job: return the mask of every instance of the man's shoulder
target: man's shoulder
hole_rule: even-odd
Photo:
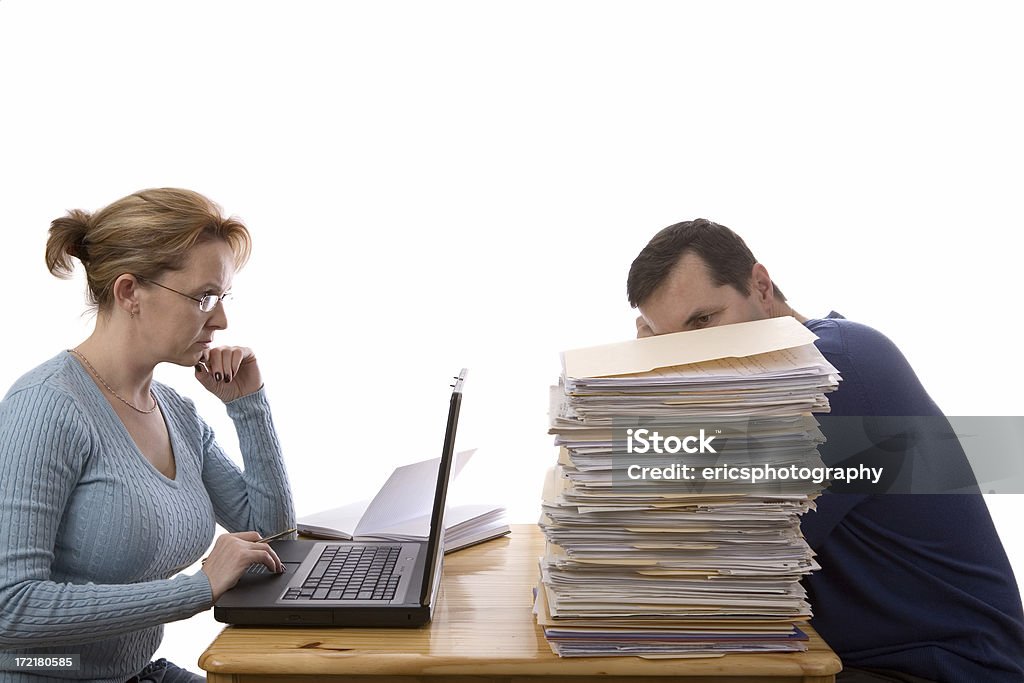
[[[850,320],[833,311],[824,318],[808,319],[804,325],[819,337],[815,344],[824,355],[841,355],[854,359],[875,361],[894,358],[903,361],[903,355],[892,341],[884,334],[871,326]]]
[[[839,371],[842,379],[838,392],[830,397],[834,415],[933,415],[941,413],[928,394],[905,356],[887,336],[870,326],[846,319],[833,311],[825,318],[806,320],[805,325],[819,337],[814,343],[819,350]]]

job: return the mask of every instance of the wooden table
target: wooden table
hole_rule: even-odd
[[[562,683],[581,683],[590,679],[614,683],[637,683],[654,678],[722,683],[762,681],[816,683],[831,682],[842,666],[839,659],[811,628],[803,627],[810,635],[809,650],[803,653],[739,654],[697,659],[647,660],[635,657],[559,658],[552,653],[532,613],[532,594],[539,572],[537,561],[543,550],[543,537],[536,525],[516,525],[510,537],[495,540],[446,556],[441,591],[432,625],[418,629],[288,628],[226,627],[198,661],[212,683],[347,681],[354,683],[384,683],[442,681],[461,683],[539,683],[540,679]]]

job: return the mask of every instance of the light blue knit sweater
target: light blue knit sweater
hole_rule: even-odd
[[[152,386],[168,427],[176,463],[176,479],[167,479],[143,456],[91,376],[69,353],[63,352],[21,377],[0,404],[0,654],[81,654],[82,668],[77,672],[49,672],[43,677],[0,672],[0,682],[79,679],[121,683],[144,667],[159,646],[165,622],[187,618],[212,606],[211,587],[204,573],[174,576],[198,559],[212,542],[215,520],[230,531],[254,530],[266,535],[294,526],[295,516],[280,449],[263,389],[226,405],[238,433],[244,464],[243,473],[221,451],[209,426],[199,417],[192,402],[156,381]]]

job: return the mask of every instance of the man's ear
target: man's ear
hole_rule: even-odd
[[[772,306],[774,302],[774,290],[771,279],[766,268],[761,263],[755,263],[752,269],[751,278],[751,284],[752,294],[756,297],[759,304],[766,307]]]
[[[116,279],[112,291],[114,308],[122,310],[127,314],[132,317],[139,312],[140,307],[139,296],[139,284],[134,275],[128,274],[123,274]]]

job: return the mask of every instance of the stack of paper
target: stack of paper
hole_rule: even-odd
[[[718,655],[730,652],[795,651],[807,647],[798,625],[812,615],[800,578],[818,567],[799,529],[799,518],[827,484],[816,447],[824,440],[811,413],[828,411],[826,393],[838,387],[838,373],[813,346],[814,334],[789,317],[712,328],[564,353],[561,383],[552,390],[551,429],[560,448],[559,460],[546,481],[540,525],[548,538],[534,610],[555,653],[565,656],[636,654],[649,657]],[[653,433],[662,435],[661,452],[653,448]]]

